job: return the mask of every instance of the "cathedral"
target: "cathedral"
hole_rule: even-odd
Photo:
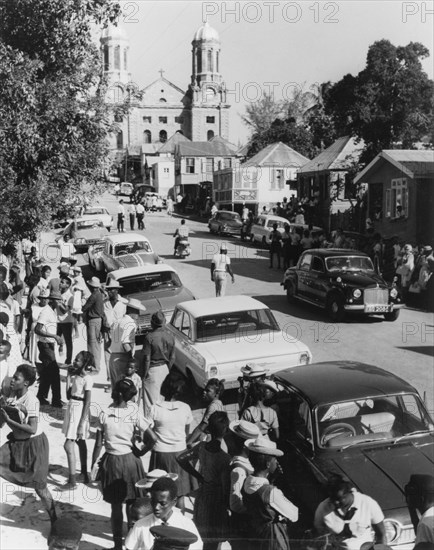
[[[179,132],[192,141],[206,142],[217,136],[229,140],[229,105],[226,101],[226,88],[221,73],[221,45],[218,33],[206,22],[195,33],[192,42],[192,74],[187,90],[182,89],[164,76],[164,71],[160,70],[160,77],[141,90],[141,96],[138,100],[130,90],[137,89],[129,69],[129,41],[124,29],[111,25],[103,30],[101,37],[101,52],[105,74],[108,78],[109,86],[107,100],[112,103],[121,102],[130,97],[131,107],[129,114],[118,120],[119,133],[112,138],[111,149],[114,155],[119,157],[125,147],[156,152],[170,137]]]

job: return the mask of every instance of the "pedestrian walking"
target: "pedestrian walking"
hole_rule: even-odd
[[[101,291],[101,281],[96,277],[92,277],[87,283],[91,290],[91,294],[84,305],[82,309],[87,330],[87,349],[93,356],[95,360],[95,366],[98,373],[101,367],[101,353],[102,331],[102,323],[105,316],[104,308],[103,295]]]
[[[160,389],[174,362],[175,356],[175,342],[174,338],[167,330],[165,326],[165,317],[162,311],[158,311],[152,315],[151,322],[151,326],[152,330],[145,336],[144,347],[144,402],[145,414],[148,414],[151,406],[162,400],[161,399]]]
[[[170,217],[171,216],[173,215],[174,207],[174,202],[172,198],[172,197],[169,196],[167,199],[166,203],[167,213]]]
[[[74,299],[70,290],[72,282],[69,277],[62,277],[60,281],[60,289],[61,299],[57,303],[57,316],[58,320],[57,331],[57,335],[64,338],[66,350],[66,364],[68,365],[72,364],[73,343],[73,321],[74,321],[72,312]],[[60,354],[64,344],[59,345],[59,352]]]
[[[273,223],[273,229],[269,235],[270,245],[270,268],[273,268],[273,258],[275,254],[277,256],[278,264],[278,269],[282,268],[281,267],[281,246],[282,236],[280,232],[278,231],[278,227],[277,223]]]
[[[38,343],[39,354],[42,365],[40,372],[40,377],[39,388],[37,396],[41,404],[49,404],[47,400],[50,387],[52,392],[52,407],[63,408],[63,403],[61,400],[60,375],[59,366],[56,359],[55,352],[55,343],[59,344],[62,342],[61,337],[57,335],[57,325],[58,321],[57,314],[57,304],[63,299],[59,292],[53,291],[49,294],[48,303],[40,312],[35,329],[35,333],[39,336]]]
[[[119,232],[124,232],[124,226],[125,212],[124,201],[121,199],[119,202],[117,209],[117,228]]]
[[[145,228],[144,221],[145,209],[142,203],[140,201],[136,206],[136,213],[138,228],[140,230],[144,230]]]
[[[135,227],[136,213],[136,206],[134,203],[130,203],[127,208],[129,216],[129,219],[130,229],[133,231]]]
[[[231,268],[231,261],[227,253],[228,251],[226,243],[222,243],[220,247],[220,253],[214,254],[211,264],[211,279],[215,284],[216,296],[220,297],[225,295],[227,274],[231,275],[232,283],[236,282]]]

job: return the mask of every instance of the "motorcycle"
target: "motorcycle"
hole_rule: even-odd
[[[175,252],[175,257],[179,257],[183,258],[189,256],[191,253],[191,249],[190,244],[188,238],[180,238],[177,245]]]

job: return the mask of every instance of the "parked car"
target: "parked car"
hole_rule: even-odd
[[[107,276],[107,283],[112,279],[118,281],[121,286],[120,293],[124,298],[134,298],[139,300],[146,308],[146,312],[140,315],[139,320],[140,333],[144,333],[149,331],[151,327],[151,320],[152,314],[161,309],[166,317],[168,323],[171,318],[176,305],[181,302],[195,299],[193,293],[183,285],[176,271],[170,266],[166,264],[162,264],[154,265],[148,264],[142,266],[122,269],[110,272]]]
[[[343,249],[311,249],[304,252],[300,257],[296,266],[290,268],[285,272],[282,284],[287,294],[288,301],[301,300],[325,308],[333,321],[342,321],[347,311],[371,315],[383,314],[386,321],[394,321],[398,318],[400,310],[404,305],[402,296],[395,283],[389,284],[375,271],[372,261],[368,255],[362,252]]]
[[[268,246],[269,240],[269,236],[273,228],[273,226],[276,222],[278,231],[282,233],[284,232],[284,225],[290,222],[285,218],[273,215],[265,214],[260,214],[254,221],[251,228],[250,238],[252,242],[257,242],[262,243],[263,246]]]
[[[84,217],[88,217],[92,216],[101,220],[106,228],[110,231],[113,225],[113,218],[105,207],[99,206],[87,206],[81,211],[80,215]]]
[[[89,247],[101,243],[108,234],[108,232],[102,221],[92,216],[90,217],[85,217],[77,218],[72,221],[71,220],[56,239],[56,243],[63,239],[63,235],[69,235],[71,241],[74,245],[77,252],[81,253],[87,251]]]
[[[285,366],[296,366],[308,364],[313,356],[306,345],[282,331],[270,309],[259,301],[247,296],[229,296],[184,302],[177,305],[168,328],[175,337],[176,349],[175,365],[200,387],[204,386],[208,379],[216,377],[225,380],[225,387],[232,388],[237,387],[241,368],[249,362],[254,362],[274,372]]]
[[[241,235],[242,222],[239,214],[236,212],[221,210],[217,211],[213,217],[209,219],[208,226],[211,233],[216,233],[219,235],[227,234],[228,235]]]
[[[279,389],[276,399],[280,432],[280,447],[285,453],[279,461],[283,467],[282,488],[287,495],[300,509],[307,525],[311,525],[317,505],[327,497],[325,483],[330,474],[339,473],[347,476],[357,490],[368,495],[377,501],[384,513],[387,543],[397,550],[413,549],[415,536],[405,499],[404,488],[412,473],[432,475],[434,464],[434,425],[416,389],[400,378],[378,367],[357,362],[338,361],[311,364],[301,368],[289,368],[276,373],[273,378]]]
[[[148,239],[143,235],[136,233],[122,233],[106,237],[103,247],[97,246],[89,251],[89,255],[90,265],[98,271],[105,271],[110,272],[118,269],[141,266],[148,264],[153,264],[162,263],[162,261],[154,251]]]
[[[120,191],[120,195],[129,196],[130,196],[133,194],[134,190],[134,186],[132,183],[126,182],[122,182],[121,184]]]

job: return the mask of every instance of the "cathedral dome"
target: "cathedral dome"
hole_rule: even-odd
[[[218,33],[215,29],[210,26],[208,22],[204,22],[206,23],[200,27],[196,32],[194,36],[193,41],[220,41]]]
[[[109,24],[107,27],[102,30],[101,39],[105,39],[122,40],[126,41],[128,40],[128,36],[125,30],[124,30],[119,26],[120,25],[116,26],[112,24]]]

